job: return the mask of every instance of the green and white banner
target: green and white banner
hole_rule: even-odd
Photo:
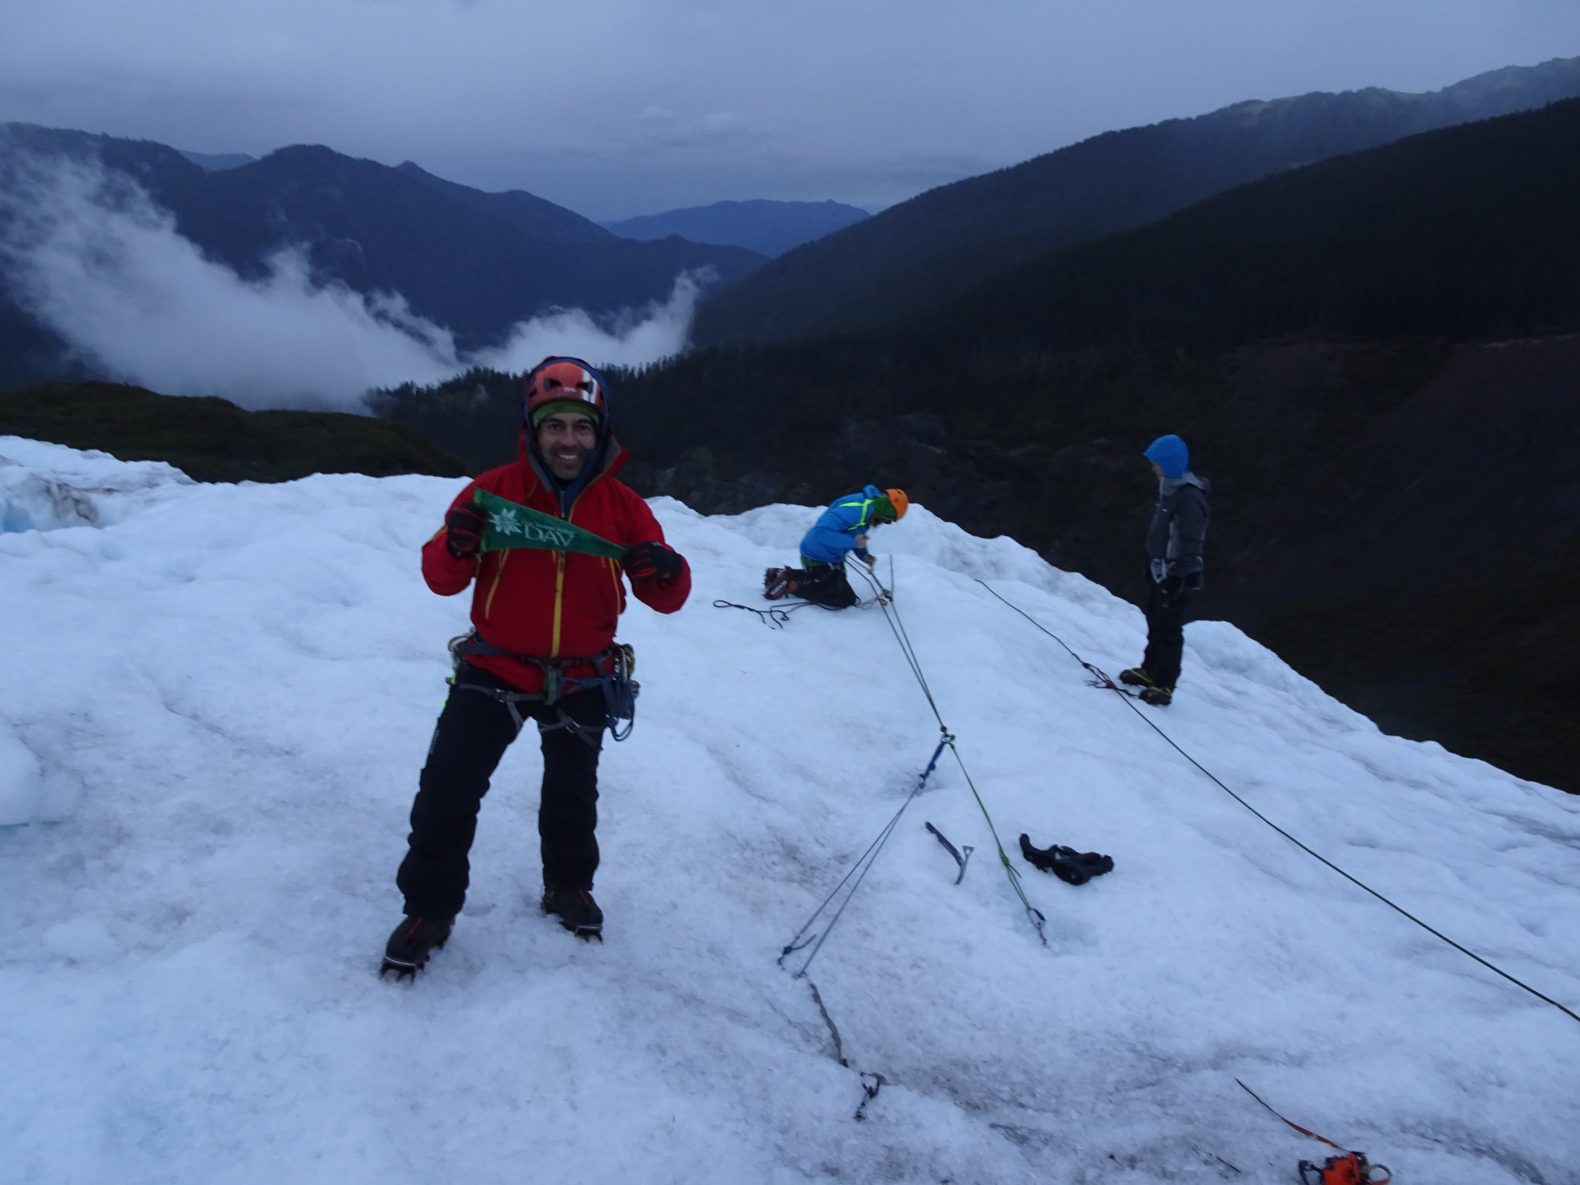
[[[491,551],[518,548],[530,548],[586,554],[619,560],[624,556],[625,548],[562,519],[513,502],[478,488],[474,493],[474,502],[488,514],[490,522],[483,538],[482,550]]]

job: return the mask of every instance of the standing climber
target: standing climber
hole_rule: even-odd
[[[1210,515],[1207,481],[1190,471],[1188,446],[1178,435],[1168,434],[1155,439],[1143,452],[1158,479],[1158,495],[1146,536],[1148,562],[1148,589],[1144,611],[1149,634],[1142,663],[1119,673],[1120,682],[1141,688],[1139,695],[1144,702],[1159,706],[1169,705],[1181,670],[1185,613],[1203,587],[1205,541]]]
[[[411,810],[409,848],[396,876],[406,915],[388,939],[384,967],[410,975],[448,938],[469,886],[469,856],[482,800],[504,752],[531,720],[538,731],[544,766],[538,815],[542,880],[541,910],[581,937],[601,936],[604,917],[590,890],[601,858],[596,838],[599,754],[612,706],[610,691],[630,658],[613,642],[617,621],[626,604],[626,589],[658,613],[673,613],[686,602],[692,584],[689,565],[666,541],[646,501],[614,477],[626,455],[611,433],[607,382],[579,358],[549,357],[525,377],[518,460],[481,474],[455,498],[439,531],[422,548],[422,575],[432,591],[448,597],[472,587],[471,634],[452,646],[457,660],[449,694],[437,723]],[[472,498],[480,489],[583,528],[624,548],[623,559],[540,549],[481,550],[489,516]]]

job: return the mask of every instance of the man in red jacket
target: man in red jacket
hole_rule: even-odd
[[[622,574],[639,600],[663,614],[677,611],[689,596],[691,577],[686,560],[666,545],[662,531],[644,500],[614,477],[626,455],[611,434],[607,382],[579,358],[549,357],[526,376],[519,460],[480,475],[453,501],[442,528],[422,549],[422,574],[433,592],[450,596],[472,586],[471,635],[457,643],[453,685],[435,729],[411,813],[409,848],[396,876],[407,914],[388,941],[384,968],[412,974],[447,937],[464,900],[478,812],[494,769],[528,718],[537,724],[544,763],[539,815],[543,882],[542,910],[582,937],[601,936],[603,915],[590,893],[600,856],[596,840],[597,762],[625,660],[613,637],[627,600]],[[559,518],[626,548],[621,561],[563,550],[479,550],[489,517],[472,499],[477,488]]]

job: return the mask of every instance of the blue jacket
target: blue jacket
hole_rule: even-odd
[[[840,564],[853,548],[861,559],[867,556],[864,539],[858,539],[879,525],[873,518],[874,506],[883,493],[877,486],[869,484],[862,491],[836,499],[823,513],[801,541],[800,553],[804,561]]]

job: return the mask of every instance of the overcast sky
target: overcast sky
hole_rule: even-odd
[[[836,199],[875,210],[947,181],[1011,164],[1103,131],[1205,112],[1239,100],[1377,85],[1405,91],[1431,90],[1490,69],[1580,54],[1580,0],[811,0],[594,0],[550,5],[504,0],[132,0],[0,0],[0,118],[159,141],[188,151],[262,153],[304,141],[393,164],[409,159],[444,177],[488,189],[522,188],[594,218],[615,218],[731,198]]]

